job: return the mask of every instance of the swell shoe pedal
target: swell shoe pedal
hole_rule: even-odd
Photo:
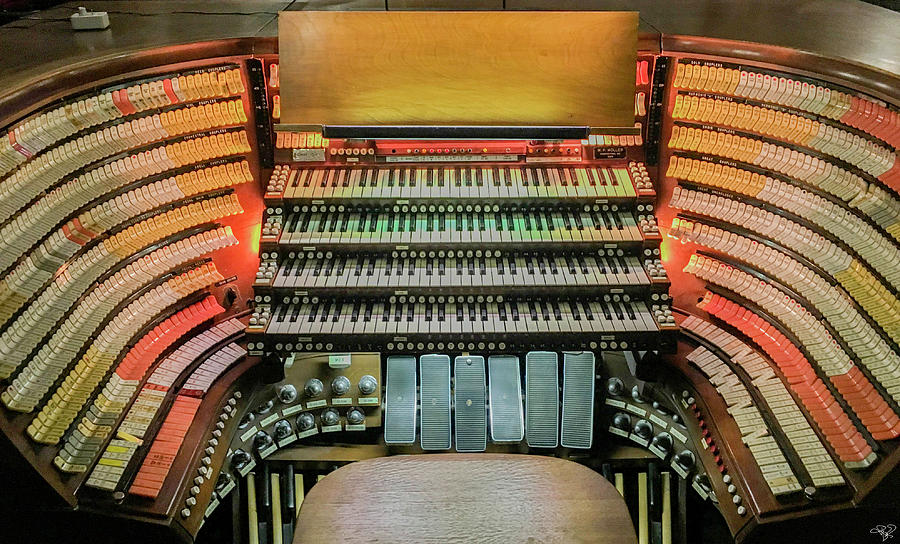
[[[531,447],[554,448],[558,446],[559,414],[558,360],[556,352],[528,352],[526,358],[525,431],[527,444]]]
[[[514,356],[500,355],[502,356],[490,356],[488,360],[489,374],[489,398],[491,438],[492,442],[521,442],[524,436],[523,410],[521,395],[521,379],[519,359]]]
[[[433,354],[420,356],[419,363],[421,408],[420,441],[423,450],[445,450],[451,448],[450,388],[450,359],[448,355]]]
[[[485,398],[486,380],[484,364],[484,358],[480,356],[460,356],[455,359],[454,373],[455,385],[455,420],[456,452],[483,452],[486,448],[486,411]]]
[[[595,358],[592,352],[571,353],[567,352],[564,355],[562,412],[561,427],[561,445],[565,447],[586,449],[591,447],[592,443],[595,370]]]
[[[416,362],[414,357],[408,356],[392,356],[387,358],[386,371],[385,410],[384,439],[386,444],[411,444],[415,442],[416,434]]]

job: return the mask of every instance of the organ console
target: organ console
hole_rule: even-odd
[[[134,534],[137,541],[291,543],[302,502],[318,480],[342,465],[374,457],[452,452],[556,456],[583,464],[606,477],[625,498],[639,544],[793,542],[874,542],[897,526],[900,418],[900,84],[894,59],[817,52],[816,43],[779,45],[722,38],[693,37],[653,18],[670,8],[653,6],[641,22],[627,125],[559,136],[492,133],[425,134],[421,125],[383,137],[336,137],[321,126],[281,123],[294,104],[281,84],[301,75],[282,65],[272,24],[251,36],[226,24],[207,41],[183,27],[170,39],[149,32],[135,49],[108,43],[109,52],[59,69],[54,57],[20,72],[0,67],[0,387],[3,476],[10,484],[2,530],[14,540],[95,541],[102,535]],[[111,12],[112,34],[142,15]],[[896,41],[896,24],[885,33],[853,39]],[[13,29],[0,27],[0,44],[10,41]],[[352,97],[333,95],[344,109]]]

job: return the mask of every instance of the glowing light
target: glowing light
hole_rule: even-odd
[[[258,254],[259,252],[261,233],[261,221],[252,226],[250,232],[250,251],[254,254]]]
[[[664,265],[668,262],[670,255],[670,244],[664,240],[660,245],[660,260]]]

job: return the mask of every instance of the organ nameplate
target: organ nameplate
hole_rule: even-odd
[[[235,486],[234,480],[230,480],[221,490],[216,492],[219,498],[224,498]]]
[[[273,423],[278,420],[281,416],[277,413],[275,413],[264,419],[260,421],[260,425],[261,427],[265,427]]]
[[[673,436],[681,442],[683,443],[687,443],[688,439],[685,435],[676,429],[676,428],[673,427],[669,429],[669,431]]]
[[[252,460],[248,463],[238,471],[241,477],[246,476],[256,465],[256,460]]]
[[[258,430],[255,425],[254,425],[246,431],[240,436],[240,440],[241,442],[245,442],[250,438],[254,436]]]
[[[316,148],[312,149],[292,149],[292,159],[296,162],[324,162],[326,159],[326,150],[322,148]]]
[[[668,425],[666,421],[659,417],[654,414],[650,414],[649,418],[651,422],[652,422],[660,426],[665,429]]]
[[[610,426],[608,429],[610,433],[611,433],[624,438],[628,438],[629,437],[629,433],[628,432],[613,426]]]
[[[329,355],[328,363],[330,368],[340,369],[341,368],[346,368],[351,366],[351,354],[347,353],[341,354],[335,354]]]
[[[635,405],[627,404],[625,407],[626,410],[641,417],[645,417],[647,413],[646,410]]]

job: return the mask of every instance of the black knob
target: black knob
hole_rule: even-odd
[[[305,431],[309,430],[313,428],[315,424],[315,418],[313,414],[306,412],[308,413],[303,413],[298,416],[296,422],[297,426],[300,431]]]
[[[624,390],[624,384],[621,379],[615,377],[611,377],[607,382],[607,390],[610,395],[616,396],[621,395]]]
[[[329,426],[336,425],[340,422],[340,414],[335,410],[330,408],[323,411],[321,415],[323,425]]]
[[[338,376],[332,380],[332,391],[334,395],[339,396],[343,395],[349,392],[351,387],[351,383],[346,376]]]
[[[240,449],[238,449],[232,454],[231,458],[231,462],[234,467],[239,468],[244,466],[252,460],[250,454]]]
[[[239,430],[245,428],[251,424],[256,418],[253,413],[247,413],[242,419],[238,426]]]
[[[651,444],[664,453],[668,453],[671,449],[673,445],[673,441],[672,436],[665,432],[662,432],[654,437]]]
[[[352,408],[347,414],[347,422],[353,425],[357,425],[362,424],[365,420],[365,415],[362,411],[357,408]]]
[[[290,435],[292,431],[290,423],[286,420],[279,420],[275,425],[274,430],[276,438],[283,439]]]
[[[707,492],[711,491],[712,487],[710,483],[709,479],[706,474],[696,474],[693,481],[705,491]]]
[[[297,398],[298,394],[297,390],[295,386],[291,384],[286,384],[281,386],[278,390],[278,396],[281,401],[286,404],[294,402]]]
[[[312,397],[316,397],[322,394],[324,390],[324,386],[321,380],[316,378],[312,378],[306,382],[304,389],[307,396]]]
[[[229,287],[226,291],[223,302],[226,309],[231,307],[237,299],[237,294],[234,288]]]
[[[224,489],[232,480],[231,476],[224,472],[219,474],[215,487],[216,492],[220,492],[224,490]]]
[[[359,380],[358,387],[360,392],[364,395],[370,395],[376,391],[377,385],[377,381],[373,376],[369,375],[365,375]]]
[[[643,403],[645,401],[644,400],[640,393],[639,387],[636,385],[632,388],[631,392],[631,396],[634,401],[639,403]]]
[[[273,440],[269,434],[264,431],[259,431],[254,437],[254,445],[257,450],[261,450],[267,447],[272,444]]]
[[[261,405],[256,409],[256,414],[262,415],[270,412],[273,408],[275,404],[274,398]]]
[[[695,457],[693,453],[689,450],[684,450],[676,455],[675,460],[680,466],[686,469],[689,469],[693,467],[695,462]]]
[[[650,439],[653,434],[653,429],[652,424],[645,420],[641,419],[635,423],[634,429],[634,433],[644,439]]]
[[[630,417],[626,414],[620,412],[615,415],[613,419],[613,423],[614,427],[624,431],[630,431]]]

